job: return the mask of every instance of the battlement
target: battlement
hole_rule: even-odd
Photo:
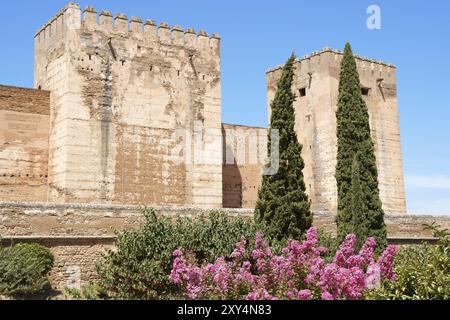
[[[86,29],[90,31],[100,31],[111,35],[136,36],[155,42],[172,45],[185,46],[204,48],[208,46],[213,48],[218,46],[220,42],[220,37],[216,32],[209,35],[206,31],[202,30],[198,32],[191,28],[184,29],[178,25],[171,27],[166,22],[161,22],[158,27],[154,20],[144,20],[139,17],[132,17],[129,20],[126,14],[119,13],[114,16],[110,11],[102,10],[99,14],[94,7],[86,7],[83,11],[78,4],[71,2],[35,33],[36,44],[45,43],[62,34],[67,30]]]
[[[344,54],[342,50],[334,49],[327,47],[326,47],[319,51],[315,51],[309,55],[305,55],[300,58],[297,58],[296,61],[301,63],[302,62],[327,53],[331,53],[343,56],[343,54]],[[361,62],[366,63],[378,65],[385,67],[391,68],[395,68],[397,67],[393,64],[379,60],[377,60],[367,57],[356,55],[355,54],[355,58]],[[274,72],[283,68],[282,64],[277,66],[272,68],[271,68],[266,71],[267,74]]]

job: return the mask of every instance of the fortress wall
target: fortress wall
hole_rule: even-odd
[[[171,205],[182,205],[191,200],[187,196],[186,190],[190,187],[187,183],[186,164],[174,164],[171,160],[171,152],[172,148],[171,133],[169,130],[161,130],[145,127],[122,125],[120,131],[116,157],[115,180],[115,185],[113,203],[146,204],[157,203]]]
[[[57,202],[97,202],[110,203],[196,205],[214,208],[222,206],[222,177],[221,98],[220,63],[220,37],[202,31],[198,33],[191,29],[184,30],[177,26],[171,28],[165,22],[157,26],[151,19],[143,23],[140,17],[127,18],[124,14],[113,15],[105,10],[98,15],[94,8],[88,7],[82,13],[78,5],[69,4],[61,13],[36,34],[36,74],[35,85],[52,91],[49,181],[49,200]],[[50,32],[61,16],[61,35]]]
[[[313,211],[328,211],[335,212],[337,208],[337,187],[335,177],[337,150],[336,119],[340,66],[343,53],[326,48],[320,52],[316,52],[297,61],[293,89],[297,97],[294,106],[296,113],[296,131],[300,142],[303,146],[302,155],[305,161],[304,175],[308,194],[311,198]],[[355,56],[362,87],[369,89],[368,95],[364,97],[369,109],[370,122],[375,148],[379,178],[380,195],[385,213],[402,214],[406,213],[406,206],[404,186],[396,87],[395,66],[363,57]],[[268,106],[270,115],[270,105],[276,93],[278,79],[281,75],[281,66],[267,72],[267,82]]]
[[[0,121],[1,125],[0,136],[0,200],[25,201],[46,201],[47,197],[48,153],[49,125],[49,100],[50,96],[49,92],[5,86],[0,85]]]
[[[254,208],[258,197],[258,192],[262,182],[263,167],[267,156],[267,129],[261,128],[237,125],[223,124],[223,151],[224,155],[223,174],[223,208]]]
[[[114,248],[115,238],[115,231],[138,227],[143,222],[142,207],[135,206],[84,204],[54,204],[19,202],[0,202],[0,233],[2,244],[7,245],[26,242],[40,243],[50,248],[55,255],[56,263],[50,277],[55,288],[63,289],[69,284],[76,284],[77,276],[83,285],[96,279],[95,266],[105,251]],[[424,228],[423,224],[429,224],[435,221],[440,227],[450,229],[450,216],[433,216],[393,215],[387,214],[385,218],[390,242],[402,245],[416,243],[433,240],[432,233]],[[183,216],[188,217],[194,217],[201,213],[207,214],[210,210],[192,207],[155,207],[157,213],[171,217]],[[314,225],[331,233],[335,234],[336,228],[334,221],[336,215],[332,213],[315,212]],[[220,209],[232,216],[253,217],[253,209]]]

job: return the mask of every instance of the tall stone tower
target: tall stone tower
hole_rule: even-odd
[[[158,27],[151,19],[143,23],[141,18],[134,17],[129,21],[123,13],[114,17],[110,12],[102,11],[98,16],[95,9],[88,7],[82,13],[78,5],[70,3],[35,35],[35,87],[50,91],[49,185],[48,200],[54,202],[88,202],[142,204],[191,205],[215,208],[222,206],[222,169],[220,40],[217,35],[208,36],[206,32],[195,33],[192,29],[185,30],[162,23]],[[173,158],[178,154],[182,160]]]
[[[326,48],[320,52],[316,52],[297,61],[293,89],[297,97],[294,107],[296,111],[296,130],[299,140],[303,146],[303,157],[305,161],[305,167],[304,171],[306,187],[312,203],[312,211],[337,212],[337,187],[335,175],[337,152],[336,117],[340,69],[343,53]],[[396,71],[395,66],[363,57],[356,57],[357,65],[361,81],[361,90],[368,107],[370,116],[370,124],[375,147],[379,177],[380,195],[385,212],[400,214],[406,213],[402,157],[398,116],[398,109],[396,85]],[[270,105],[275,95],[278,80],[281,74],[281,66],[267,72],[267,87],[270,116]]]

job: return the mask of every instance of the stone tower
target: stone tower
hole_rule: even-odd
[[[203,32],[197,33],[191,29],[185,30],[162,23],[158,27],[151,19],[144,22],[138,17],[129,18],[122,14],[114,15],[104,10],[98,15],[94,8],[88,7],[82,13],[78,5],[70,3],[35,35],[35,88],[50,91],[50,134],[49,143],[48,202],[87,202],[141,204],[192,205],[215,208],[222,206],[222,171],[220,37]],[[181,162],[174,158],[174,154],[180,156]]]
[[[297,61],[293,89],[297,97],[294,107],[296,111],[296,130],[299,140],[303,146],[303,151],[302,155],[305,161],[305,167],[304,171],[306,187],[312,203],[312,211],[337,212],[337,187],[335,176],[337,149],[336,124],[336,117],[340,68],[343,53],[326,48],[320,52],[316,52]],[[386,213],[392,213],[401,214],[406,213],[402,157],[398,116],[398,109],[396,85],[396,71],[395,66],[363,57],[356,57],[357,66],[361,81],[361,90],[369,110],[371,130],[375,146],[379,179],[380,196]],[[274,97],[277,87],[277,82],[281,74],[281,66],[267,72],[267,87],[270,116],[270,104]]]

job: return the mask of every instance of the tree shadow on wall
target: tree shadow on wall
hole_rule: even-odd
[[[222,129],[223,143],[223,158],[222,173],[223,195],[223,208],[243,208],[243,182],[242,177],[239,166],[236,159],[233,148],[227,143],[226,133],[224,129]],[[233,161],[229,160],[233,159]]]

